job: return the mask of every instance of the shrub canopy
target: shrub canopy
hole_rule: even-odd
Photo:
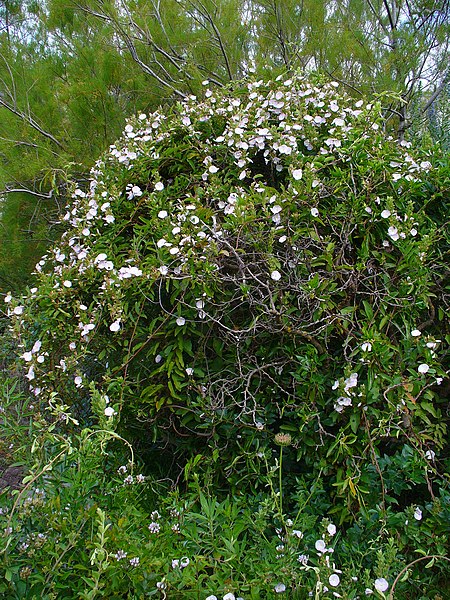
[[[341,521],[354,518],[361,507],[379,502],[380,496],[366,496],[370,489],[408,504],[408,482],[383,481],[379,460],[414,448],[425,466],[446,443],[446,423],[442,410],[443,302],[443,169],[382,132],[381,103],[352,99],[335,83],[312,82],[295,77],[267,83],[258,80],[219,92],[205,84],[205,99],[191,97],[166,114],[162,111],[130,118],[122,136],[95,165],[88,189],[75,189],[63,220],[67,227],[60,242],[37,265],[36,286],[21,305],[12,299],[10,306],[31,391],[43,401],[57,391],[79,419],[98,419],[136,439],[150,456],[167,457],[166,472],[175,477],[195,454],[199,470],[205,456],[216,462],[215,481],[237,491],[244,480],[257,493],[263,485],[258,466],[279,444],[284,445],[291,490],[324,475],[326,482],[320,508],[337,512]]]

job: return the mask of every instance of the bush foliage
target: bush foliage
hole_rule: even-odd
[[[369,591],[381,597],[393,583],[406,599],[412,576],[416,597],[445,578],[446,561],[429,557],[425,576],[420,562],[410,571],[401,569],[418,557],[446,556],[448,529],[448,453],[445,354],[446,350],[445,227],[449,174],[445,156],[412,149],[409,142],[399,144],[383,131],[382,101],[354,101],[335,84],[294,78],[266,83],[258,80],[222,93],[206,86],[204,101],[193,96],[166,115],[162,111],[130,119],[120,140],[95,164],[89,189],[75,189],[63,221],[67,226],[60,242],[37,264],[36,283],[23,300],[5,298],[35,407],[50,408],[43,447],[65,445],[61,455],[67,463],[58,477],[52,476],[41,517],[71,495],[96,535],[89,555],[80,523],[64,524],[79,540],[66,550],[65,569],[88,568],[90,591],[68,597],[146,597],[154,593],[173,598],[233,593],[258,599],[285,592],[291,597],[356,597]],[[135,475],[117,464],[119,440],[127,440],[139,455],[146,492],[137,492]],[[82,493],[72,452],[92,485]],[[119,538],[122,552],[140,556],[140,566],[116,557]],[[44,593],[37,559],[31,593]],[[62,537],[53,535],[47,552],[55,556]],[[133,528],[143,518],[152,535]],[[171,565],[180,553],[189,563]],[[37,518],[27,515],[31,535]],[[24,521],[16,515],[18,537]],[[61,573],[51,585],[63,585]]]

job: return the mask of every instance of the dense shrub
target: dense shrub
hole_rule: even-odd
[[[400,523],[424,520],[429,555],[446,553],[444,511],[449,511],[445,463],[448,459],[445,354],[445,206],[448,199],[448,168],[442,156],[420,156],[405,143],[398,144],[383,132],[381,103],[352,100],[335,84],[292,79],[267,83],[257,81],[224,93],[206,89],[204,101],[193,97],[167,115],[159,112],[130,119],[123,136],[95,166],[89,190],[76,189],[63,220],[68,226],[59,244],[37,264],[36,285],[22,302],[6,297],[32,393],[40,407],[60,396],[65,405],[58,413],[68,432],[78,432],[78,425],[116,431],[134,444],[148,476],[165,478],[177,485],[184,479],[206,490],[206,496],[223,507],[234,494],[236,505],[260,512],[269,502],[273,528],[285,531],[287,520],[312,533],[304,546],[325,561],[325,554],[314,550],[320,519],[330,517],[347,531],[340,560],[349,564],[344,597],[354,597],[362,583],[350,583],[353,564],[367,569],[367,579],[378,560],[378,577],[392,577],[424,543],[411,532],[392,537]],[[367,558],[365,546],[378,538],[379,547],[390,547],[388,560]],[[286,581],[301,593],[298,571],[285,564]],[[273,590],[274,578],[268,576],[267,587]]]

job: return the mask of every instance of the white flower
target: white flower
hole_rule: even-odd
[[[235,600],[235,595],[232,593],[227,593],[223,598],[223,600]]]
[[[281,583],[279,583],[275,585],[274,590],[277,593],[283,593],[286,589],[286,588],[285,584]]]
[[[157,364],[161,362],[162,358],[162,356],[163,355],[159,354],[155,357],[155,363],[157,363]]]
[[[332,523],[331,523],[327,526],[327,530],[330,535],[333,536],[335,535],[337,530],[335,525]]]
[[[391,214],[391,212],[387,209],[386,209],[381,212],[381,217],[386,219],[387,217],[388,219]]]
[[[300,530],[292,530],[292,535],[298,538],[298,539],[302,539],[304,535]]]
[[[158,218],[163,219],[167,217],[168,215],[167,211],[166,210],[162,210],[158,212]]]
[[[380,592],[384,592],[389,588],[389,584],[385,578],[379,578],[375,580],[374,585],[375,589]]]
[[[211,595],[209,596],[204,600],[218,600],[216,596],[215,595]]]
[[[331,574],[329,578],[329,583],[332,587],[336,587],[339,585],[340,581],[340,579],[338,575],[336,574]]]
[[[366,588],[365,591],[365,595],[368,596],[373,594],[373,590],[372,590],[368,588]]]
[[[432,450],[427,450],[425,454],[425,457],[427,460],[434,461],[435,457],[435,452]]]
[[[130,558],[129,562],[132,567],[134,567],[138,566],[140,561],[139,557],[135,557],[131,559]]]
[[[275,281],[279,281],[281,278],[281,273],[280,275],[279,271],[276,270],[271,272],[271,279]]]
[[[22,306],[16,306],[13,310],[13,314],[17,315],[21,315],[23,313],[24,309],[24,307]]]
[[[31,351],[33,353],[35,353],[39,351],[41,347],[42,343],[40,340],[37,340],[34,344]]]
[[[190,561],[188,557],[182,557],[180,560],[180,566],[183,568],[187,567],[189,565]]]
[[[315,547],[318,552],[322,553],[326,551],[326,545],[324,541],[325,540],[320,539],[315,542]]]
[[[184,325],[186,321],[185,322],[185,318],[181,317],[178,317],[176,321],[176,322],[178,326],[182,326]]]
[[[82,387],[82,377],[78,376],[77,375],[74,379],[74,384],[75,382],[76,387]]]
[[[415,329],[411,331],[411,336],[416,337],[420,336],[421,335],[421,331],[417,329]]]
[[[419,507],[416,507],[414,514],[414,518],[419,521],[422,520],[423,513]]]
[[[217,173],[219,169],[218,168],[218,167],[214,165],[210,165],[209,169],[208,169],[210,173],[215,174],[213,173]]]
[[[315,208],[312,208],[310,212],[313,217],[317,217],[319,216],[319,212],[318,209],[314,207]]]
[[[394,226],[390,226],[388,230],[388,234],[391,238],[391,239],[395,241],[399,239],[398,229]]]
[[[299,180],[302,178],[302,169],[296,169],[292,171],[292,173],[293,179],[298,181]]]
[[[115,332],[119,331],[120,327],[120,320],[115,320],[109,327],[110,331]]]
[[[292,153],[292,149],[291,147],[284,144],[282,144],[278,149],[280,154],[284,154],[289,155]]]
[[[369,342],[364,342],[361,347],[362,351],[366,352],[370,352],[372,349],[372,344]]]
[[[157,182],[155,185],[155,190],[160,191],[162,191],[164,188],[164,184],[161,182]]]
[[[418,368],[418,372],[422,374],[426,374],[429,370],[429,365],[425,363],[421,363]]]
[[[188,376],[192,376],[194,372],[194,369],[190,367],[186,368],[185,370]]]
[[[109,418],[113,417],[116,413],[116,411],[111,407],[109,406],[104,409],[104,414]]]
[[[12,299],[12,295],[9,293],[5,296],[4,301],[6,303],[10,303]]]
[[[167,275],[167,274],[169,270],[167,266],[163,265],[162,266],[158,268],[158,269],[162,275]]]
[[[410,230],[410,232],[411,236],[415,237],[417,235],[418,231],[414,228]]]
[[[22,357],[26,362],[30,362],[32,359],[32,352],[25,352],[22,356]]]
[[[172,568],[174,569],[179,568],[180,564],[180,563],[179,559],[173,559],[171,563]]]

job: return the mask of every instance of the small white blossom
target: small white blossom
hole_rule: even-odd
[[[426,374],[429,370],[429,365],[425,363],[421,363],[418,368],[418,372],[422,374]]]
[[[394,226],[390,226],[388,230],[388,234],[391,239],[395,241],[399,239],[398,229]]]
[[[386,209],[381,212],[381,217],[385,219],[390,217],[391,216],[391,212],[387,209]]]
[[[338,575],[336,574],[331,574],[329,578],[329,583],[332,587],[336,587],[339,585],[340,581],[340,579]]]
[[[178,326],[182,326],[184,325],[186,321],[184,317],[178,317],[176,321],[176,322]]]
[[[420,336],[421,335],[421,331],[417,329],[415,329],[411,331],[411,336],[416,337]]]
[[[418,507],[416,507],[414,514],[414,518],[419,521],[422,520],[422,516],[423,516],[422,510]]]
[[[335,525],[332,523],[331,523],[327,526],[327,530],[330,535],[333,536],[335,535],[337,530]]]
[[[149,531],[154,534],[159,533],[159,532],[161,528],[160,524],[156,522],[151,522],[148,527]]]
[[[115,320],[109,327],[109,328],[111,332],[115,332],[119,331],[120,327],[120,320]]]
[[[310,210],[312,216],[314,217],[318,217],[319,216],[319,212],[317,208],[311,208],[311,212]]]
[[[281,593],[285,592],[286,588],[285,584],[281,583],[279,583],[275,585],[274,590],[277,593]]]
[[[275,281],[279,281],[281,278],[281,273],[280,275],[279,271],[276,270],[271,272],[271,279]]]
[[[111,407],[109,406],[104,409],[104,414],[109,418],[113,417],[116,413],[116,411]]]
[[[324,541],[325,540],[320,539],[315,542],[315,547],[318,552],[322,553],[326,551],[326,545]]]
[[[374,586],[376,590],[380,592],[384,592],[389,588],[389,584],[385,578],[377,578],[374,583]]]
[[[161,182],[157,182],[155,185],[155,190],[160,191],[162,191],[164,188],[164,184]]]

